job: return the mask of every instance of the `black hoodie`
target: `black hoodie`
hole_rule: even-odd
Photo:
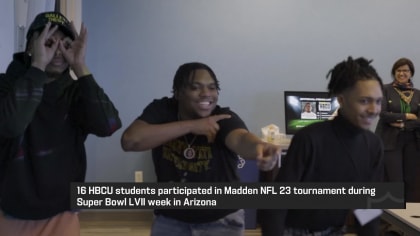
[[[122,126],[117,111],[110,100],[91,75],[85,76],[74,81],[67,70],[59,79],[46,83],[47,75],[42,71],[25,63],[24,53],[17,53],[5,74],[0,74],[0,207],[6,214],[23,219],[44,219],[70,209],[70,182],[84,182],[86,167],[86,156],[84,142],[89,133],[102,137],[109,136]]]

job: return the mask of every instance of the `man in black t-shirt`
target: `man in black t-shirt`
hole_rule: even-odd
[[[268,170],[273,168],[281,151],[278,146],[261,141],[258,137],[248,131],[244,123],[239,116],[228,108],[223,108],[217,105],[219,90],[219,83],[212,69],[203,63],[194,62],[181,65],[175,75],[173,83],[173,97],[157,99],[148,105],[138,119],[133,122],[124,132],[122,138],[122,146],[125,151],[143,151],[151,149],[158,182],[230,182],[239,180],[236,172],[238,155],[250,159],[256,159],[261,170]],[[167,210],[161,209],[155,211],[156,216],[152,228],[152,236],[173,236],[200,235],[204,232],[208,235],[218,236],[223,235],[243,235],[244,227],[244,210],[232,209],[218,209],[198,210],[176,209]]]

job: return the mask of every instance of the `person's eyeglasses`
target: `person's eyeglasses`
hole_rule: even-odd
[[[408,73],[411,71],[407,69],[403,69],[401,70],[396,70],[397,73]]]

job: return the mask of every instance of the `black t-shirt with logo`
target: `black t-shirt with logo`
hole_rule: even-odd
[[[217,105],[211,115],[222,114],[230,114],[231,118],[218,121],[220,128],[213,143],[208,143],[205,135],[199,135],[189,134],[179,137],[153,149],[152,154],[153,159],[158,182],[235,182],[239,181],[237,170],[238,159],[237,155],[228,149],[224,141],[227,135],[232,131],[239,128],[248,129],[240,117],[228,108],[222,108]],[[178,119],[178,106],[177,101],[173,98],[163,97],[165,98],[155,100],[146,107],[141,115],[138,119],[142,120],[150,124],[160,124],[177,121]],[[156,209],[155,213],[160,214],[186,222],[195,223],[211,222],[221,218],[237,210],[238,209],[210,209],[206,210],[178,209]],[[194,155],[190,153],[185,153],[189,145],[193,149]]]

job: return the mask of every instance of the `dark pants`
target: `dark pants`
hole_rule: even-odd
[[[414,132],[408,131],[401,131],[396,146],[394,150],[385,151],[385,181],[394,182],[404,182],[405,186],[405,198],[406,202],[420,202],[420,150],[417,144],[417,140]]]

